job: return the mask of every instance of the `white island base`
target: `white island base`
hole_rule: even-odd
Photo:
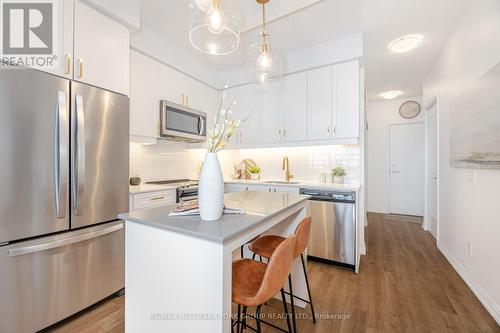
[[[198,217],[167,217],[173,207],[163,207],[135,212],[121,216],[126,222],[125,330],[129,333],[142,332],[211,332],[231,332],[231,273],[233,252],[256,236],[262,234],[273,234],[287,236],[294,232],[297,225],[306,215],[307,196],[285,193],[241,192],[228,194],[226,198],[239,201],[248,213],[244,215],[226,215],[218,222],[200,222]],[[294,294],[307,300],[307,291],[300,259],[294,261],[292,274]],[[302,301],[295,304],[305,306]]]

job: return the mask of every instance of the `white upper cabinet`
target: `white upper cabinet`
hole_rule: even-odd
[[[339,64],[334,66],[335,84],[334,97],[336,113],[336,138],[358,138],[359,136],[360,125],[359,121],[360,111],[360,90],[359,67],[358,60]]]
[[[129,33],[128,29],[115,21],[77,0],[75,4],[74,29],[74,39],[73,78],[78,81],[86,83],[117,92],[128,95],[129,91]]]
[[[261,93],[261,116],[262,120],[261,123],[262,143],[280,143],[283,139],[283,105],[282,82],[281,80],[277,80],[263,87]]]
[[[307,73],[305,72],[288,75],[283,78],[284,121],[283,136],[283,140],[288,142],[299,141],[306,141],[308,128],[307,123],[308,120],[307,111],[308,104],[307,99]]]
[[[132,50],[130,52],[130,134],[133,140],[142,142],[155,143],[158,135],[159,111],[159,99],[160,65],[152,59],[136,51]]]
[[[241,120],[248,116],[248,117],[235,132],[230,144],[231,147],[238,147],[259,144],[261,141],[261,107],[260,94],[254,85],[246,85],[229,89],[225,91],[225,101],[224,105],[234,102],[235,103],[232,107],[232,113],[229,117],[232,119],[236,119]]]
[[[307,99],[308,103],[308,140],[330,139],[332,135],[332,73],[332,67],[330,66],[325,67],[312,70],[307,73],[308,81],[308,87],[307,89],[308,95]]]
[[[56,57],[53,65],[44,71],[60,76],[72,79],[72,68],[73,46],[73,23],[74,1],[59,1],[54,3],[57,7],[58,12],[57,19],[54,23],[54,29],[57,29],[57,40],[54,41],[54,53]]]

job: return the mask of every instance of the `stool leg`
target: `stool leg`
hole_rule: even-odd
[[[242,322],[241,333],[246,329],[246,324],[247,310],[247,306],[243,306],[243,318]]]
[[[260,333],[261,333],[261,324],[260,320],[261,308],[262,305],[258,305],[260,306],[257,306],[256,313],[256,318],[257,332]]]
[[[282,287],[281,292],[282,299],[283,301],[284,311],[286,315],[288,331],[290,333],[292,333],[290,321],[290,318],[286,303],[285,292],[284,294],[284,290]]]
[[[243,244],[240,248],[240,252],[242,260],[244,257],[244,246]]]
[[[308,294],[309,300],[310,302],[313,319],[313,323],[316,323],[316,312],[315,312],[312,299],[309,285],[307,272],[306,268],[303,254],[301,254],[301,260],[304,273],[305,277]]]
[[[292,317],[293,329],[294,333],[297,333],[296,322],[296,317],[294,304],[294,300],[291,275],[290,273],[288,278],[289,284],[289,286],[291,303],[292,313]]]
[[[252,260],[255,260],[256,254],[257,253],[253,253],[252,258]]]
[[[241,306],[242,305],[238,304],[238,308],[237,323],[237,333],[240,333],[241,315]]]

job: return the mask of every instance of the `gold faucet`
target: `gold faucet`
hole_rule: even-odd
[[[283,163],[282,170],[286,171],[285,172],[286,181],[289,181],[292,177],[293,179],[293,175],[290,173],[289,160],[287,156],[285,156],[283,160]]]

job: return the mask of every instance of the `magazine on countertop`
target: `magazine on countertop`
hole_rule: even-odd
[[[192,200],[184,202],[178,203],[174,209],[170,212],[169,216],[191,216],[200,215],[198,200]],[[246,212],[243,208],[238,202],[225,199],[224,202],[224,209],[223,214],[246,214]]]

